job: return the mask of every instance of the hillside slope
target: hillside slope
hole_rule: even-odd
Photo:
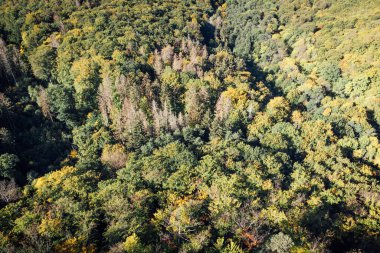
[[[206,0],[145,0],[25,1],[0,0],[0,252],[317,252],[376,252],[380,245],[380,139],[380,2],[376,0],[355,1],[253,0],[210,1]]]

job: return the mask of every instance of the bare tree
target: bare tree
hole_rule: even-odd
[[[154,100],[152,104],[152,108],[154,127],[155,132],[157,135],[160,133],[161,129],[166,130],[170,130],[174,131],[179,129],[179,128],[183,126],[183,118],[181,113],[179,116],[176,116],[174,112],[171,111],[169,104],[165,102],[162,108],[159,108],[156,102]],[[181,116],[181,118],[178,117]]]
[[[149,131],[149,126],[147,118],[145,114],[142,110],[137,108],[131,100],[127,97],[125,97],[121,111],[119,114],[119,118],[117,122],[118,128],[117,126],[117,131],[119,135],[119,136],[123,136],[125,134],[129,134],[133,133],[138,126],[141,125],[144,127],[144,131],[147,132]]]
[[[7,203],[12,202],[16,200],[21,196],[20,191],[14,180],[14,179],[9,180],[11,181],[5,180],[0,181],[0,197],[3,202]]]
[[[60,43],[59,42],[56,37],[55,34],[52,34],[50,37],[51,42],[50,44],[52,48],[58,48]]]
[[[3,93],[0,92],[0,106],[4,107],[5,108],[10,108],[11,106],[11,102],[9,98]]]
[[[235,225],[235,230],[240,231],[240,235],[242,241],[245,245],[250,251],[262,244],[265,240],[269,234],[268,223],[264,217],[260,216],[260,213],[251,206],[250,203],[245,203],[239,210],[237,214],[233,218]]]
[[[154,54],[154,61],[153,66],[155,71],[157,75],[161,75],[163,68],[163,63],[162,59],[161,54],[159,54],[157,50],[156,50]]]
[[[181,51],[185,53],[185,54],[188,53],[187,40],[183,39],[182,38],[181,45]]]
[[[215,118],[218,120],[225,120],[228,116],[230,112],[232,109],[232,102],[230,98],[225,96],[224,97],[222,93],[218,100],[215,107]]]
[[[59,23],[59,29],[61,34],[65,34],[67,31],[65,26],[63,22],[62,21],[61,17],[56,13],[54,13],[53,18],[56,23]],[[56,4],[58,5],[61,3]],[[75,0],[77,1],[79,0]]]
[[[9,57],[9,53],[5,42],[1,37],[0,40],[0,63],[1,61],[0,67],[1,65],[3,69],[6,74],[7,75],[12,77],[14,82],[16,82],[16,80],[12,69],[12,65],[10,60]]]
[[[170,45],[168,45],[162,49],[161,52],[161,56],[164,63],[168,65],[171,65],[173,60],[174,52],[174,47]]]
[[[181,52],[178,56],[177,53],[174,57],[172,66],[173,70],[177,71],[178,72],[182,71],[183,66],[182,61],[182,56]]]
[[[130,78],[129,78],[124,75],[121,75],[117,77],[115,83],[116,92],[123,98],[126,96],[130,86],[131,86],[131,82]]]
[[[206,45],[204,45],[201,51],[201,56],[203,60],[206,60],[208,56],[208,53]]]
[[[39,89],[37,101],[39,105],[44,116],[48,118],[52,121],[53,120],[52,117],[49,104],[49,99],[46,90],[41,86],[40,85]]]
[[[201,122],[207,109],[207,103],[209,100],[209,95],[207,89],[204,87],[198,88],[194,85],[192,85],[185,94],[185,100],[186,116],[190,124],[196,124]]]
[[[150,102],[151,101],[152,101],[155,95],[155,85],[151,80],[149,74],[145,73],[143,77],[141,86],[143,90],[144,94]]]
[[[45,253],[52,252],[52,243],[50,238],[43,236],[40,235],[38,231],[38,225],[34,224],[25,231],[24,232],[25,236],[25,240],[22,240],[21,244],[24,251],[25,252],[34,252]]]
[[[112,105],[112,95],[111,84],[111,80],[108,75],[103,79],[103,83],[99,86],[98,95],[98,101],[99,109],[101,113],[104,123],[107,127],[109,124],[109,116],[111,111]]]
[[[197,65],[199,63],[198,60],[198,50],[196,45],[195,44],[191,44],[190,55],[190,61],[193,65]]]

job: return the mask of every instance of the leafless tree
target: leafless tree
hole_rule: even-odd
[[[216,104],[215,109],[215,118],[218,120],[225,120],[228,116],[230,112],[232,109],[232,102],[230,98],[223,96],[223,93],[219,98]]]
[[[152,104],[152,108],[154,127],[155,132],[157,135],[160,133],[161,129],[166,130],[170,130],[174,131],[178,129],[183,126],[183,122],[182,113],[178,116],[176,116],[174,112],[172,112],[170,108],[169,103],[165,102],[162,108],[159,108],[159,107],[155,101],[154,100]]]
[[[124,247],[122,242],[120,243],[118,243],[112,246],[107,253],[123,253],[125,252]]]
[[[149,126],[147,118],[145,114],[142,110],[137,108],[131,100],[127,97],[125,97],[122,108],[119,114],[119,118],[117,122],[118,127],[117,128],[117,134],[120,136],[124,136],[122,135],[133,133],[133,132],[141,123],[144,128],[145,132],[149,132]]]
[[[240,231],[240,235],[242,241],[245,245],[250,251],[262,244],[265,240],[269,234],[269,230],[267,226],[268,224],[267,220],[263,217],[261,217],[259,212],[252,207],[248,201],[242,206],[233,218],[235,225],[235,230]]]
[[[46,91],[41,85],[39,88],[37,101],[39,105],[44,116],[48,118],[48,119],[52,121],[53,120],[52,117],[49,104],[49,99]]]
[[[109,124],[109,116],[111,111],[112,105],[112,95],[111,84],[111,80],[108,75],[103,79],[103,83],[99,86],[98,97],[99,110],[100,110],[103,120],[106,126],[110,125]]]
[[[61,17],[56,13],[54,13],[53,18],[56,23],[59,23],[59,29],[61,34],[65,34],[67,31],[65,26],[63,22],[62,21]],[[77,1],[79,0],[75,0]]]
[[[33,225],[27,229],[24,233],[25,234],[25,238],[26,239],[21,242],[24,252],[34,252],[45,253],[52,252],[52,244],[51,239],[40,235],[38,231],[38,225]]]
[[[168,65],[171,65],[173,60],[174,52],[174,47],[170,45],[168,45],[162,49],[161,52],[161,56],[164,63]]]
[[[3,68],[3,69],[6,74],[7,75],[12,77],[14,82],[16,82],[12,67],[12,64],[9,57],[9,53],[5,42],[1,37],[0,40],[0,63],[1,61],[0,67]]]
[[[197,65],[199,63],[198,60],[198,50],[196,45],[195,44],[191,44],[190,55],[190,61],[193,65]]]
[[[208,54],[207,47],[204,45],[201,51],[201,56],[203,60],[206,60],[208,56]]]
[[[181,44],[181,52],[185,53],[186,55],[188,53],[187,40],[186,39],[182,39]]]
[[[163,70],[163,63],[162,58],[160,52],[159,54],[157,50],[156,50],[154,54],[154,61],[153,66],[155,71],[157,75],[161,75],[161,74]]]
[[[10,108],[11,106],[11,102],[9,98],[3,93],[0,92],[0,106],[4,107],[5,108]]]
[[[148,100],[151,101],[154,99],[155,93],[156,84],[151,81],[149,74],[145,73],[143,77],[141,86],[144,93]]]
[[[59,42],[56,37],[55,34],[53,34],[50,36],[51,44],[50,42],[51,47],[56,48],[58,48],[60,43]]]
[[[0,181],[0,197],[3,202],[7,203],[12,202],[16,200],[21,196],[20,191],[14,180],[14,179],[9,180],[11,181],[5,180]]]
[[[172,66],[173,70],[177,71],[178,72],[182,71],[183,66],[182,61],[182,56],[181,52],[178,56],[177,53],[174,57]]]
[[[115,83],[116,92],[123,98],[127,95],[129,88],[131,85],[131,79],[124,75],[121,75],[116,78]]]
[[[329,235],[327,235],[323,237],[315,237],[311,239],[311,241],[310,248],[311,252],[325,253],[329,252],[327,249],[330,243]]]
[[[207,101],[209,101],[209,95],[207,89],[204,87],[198,88],[194,85],[192,85],[185,94],[186,116],[190,124],[196,124],[201,122],[205,112],[207,108]]]

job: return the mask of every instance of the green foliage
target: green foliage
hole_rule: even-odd
[[[9,178],[9,179],[14,177],[16,170],[16,166],[19,161],[20,161],[18,157],[14,154],[5,153],[0,155],[0,176],[5,178]]]
[[[0,251],[53,252],[318,252],[351,251],[374,252],[379,248],[380,206],[379,168],[380,164],[380,144],[378,135],[380,122],[379,91],[379,8],[375,1],[302,1],[247,0],[225,1],[184,0],[76,1],[13,1],[0,1],[0,78],[0,198]]]
[[[30,54],[29,59],[34,76],[38,78],[43,80],[48,81],[51,76],[51,72],[54,67],[55,53],[53,48],[49,45],[44,44],[38,47]]]

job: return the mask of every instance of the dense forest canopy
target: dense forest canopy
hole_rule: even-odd
[[[140,252],[210,252],[231,253],[254,252],[300,253],[315,252],[377,252],[380,247],[380,0],[126,0],[0,0],[0,252]]]

